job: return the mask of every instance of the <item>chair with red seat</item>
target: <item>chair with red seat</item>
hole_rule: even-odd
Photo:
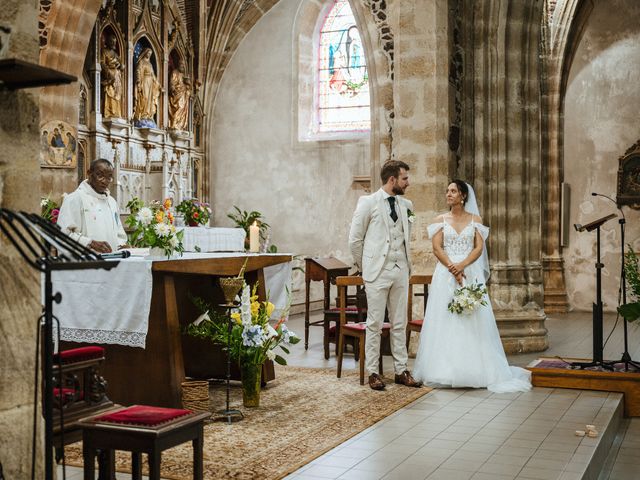
[[[367,313],[367,303],[365,290],[363,285],[355,285],[355,293],[351,294],[347,292],[345,314],[347,323],[361,323],[366,321]],[[325,359],[329,359],[329,343],[335,343],[336,347],[336,356],[338,353],[338,334],[340,327],[340,315],[339,298],[336,298],[336,307],[332,307],[324,310],[324,345]],[[353,341],[352,337],[345,338],[345,343],[352,346],[354,350],[354,354],[358,359],[359,353],[357,342]]]
[[[360,376],[360,384],[364,386],[365,370],[365,353],[366,331],[366,321],[357,323],[347,323],[346,308],[347,288],[350,286],[361,286],[365,284],[361,276],[341,276],[336,278],[336,284],[338,288],[338,306],[340,313],[338,334],[338,351],[337,378],[341,377],[345,338],[352,338],[354,343],[354,350],[358,352],[358,356]],[[389,336],[390,328],[390,324],[385,321],[382,328],[382,334],[383,338]],[[379,356],[379,374],[383,373],[382,355]]]
[[[411,332],[421,332],[424,320],[424,314],[428,297],[428,289],[432,279],[432,275],[412,275],[409,281],[409,285],[407,311],[406,344],[408,349],[410,341]],[[413,313],[413,297],[423,297],[423,303],[420,315],[416,317]],[[422,285],[422,292],[414,293],[414,285]]]
[[[87,346],[62,351],[53,357],[53,390],[54,396],[53,401],[54,411],[53,421],[54,443],[58,460],[62,455],[62,450],[65,445],[79,441],[82,434],[77,421],[81,418],[103,412],[113,407],[113,403],[106,395],[107,383],[100,374],[99,369],[105,358],[105,349],[97,346]]]

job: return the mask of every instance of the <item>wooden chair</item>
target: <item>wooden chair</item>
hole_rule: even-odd
[[[424,314],[427,302],[429,285],[432,280],[432,275],[411,275],[409,282],[407,313],[406,344],[409,347],[411,332],[421,332],[424,320]],[[421,310],[422,314],[418,318],[414,318],[413,309],[413,297],[423,297],[423,307]],[[422,292],[414,293],[414,285],[422,285]]]
[[[345,314],[347,323],[361,323],[366,322],[367,312],[367,303],[364,285],[355,285],[355,293],[351,294],[347,292],[346,297],[346,305]],[[336,306],[323,311],[324,333],[324,349],[325,359],[329,359],[329,348],[331,343],[335,344],[336,355],[338,355],[338,334],[340,327],[340,317],[339,298],[336,298]],[[352,337],[345,338],[345,344],[353,346],[354,354],[358,359],[359,355],[358,343],[354,341]]]
[[[353,339],[355,349],[358,353],[359,368],[360,374],[360,384],[364,386],[365,372],[365,352],[366,330],[366,322],[352,323],[348,323],[346,311],[347,307],[347,290],[349,286],[363,286],[364,284],[362,277],[356,276],[341,276],[336,278],[336,283],[338,290],[338,307],[340,312],[339,321],[336,330],[338,341],[338,352],[337,377],[341,378],[343,356],[344,352],[345,336]],[[383,337],[388,337],[390,330],[390,323],[383,323],[382,332]],[[382,355],[379,356],[379,373],[382,374],[383,370]]]
[[[87,416],[101,413],[111,409],[114,404],[106,395],[107,383],[101,375],[99,370],[105,358],[105,349],[97,346],[87,346],[62,351],[54,356],[53,379],[54,388],[53,411],[53,421],[54,443],[57,461],[62,458],[64,446],[79,441],[82,435],[78,420]]]

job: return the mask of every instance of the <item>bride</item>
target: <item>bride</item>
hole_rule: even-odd
[[[455,180],[447,187],[446,199],[450,212],[439,216],[427,229],[432,240],[434,253],[438,260],[431,283],[419,347],[414,366],[414,377],[432,386],[486,388],[491,391],[499,393],[531,390],[530,372],[522,368],[509,366],[502,345],[489,299],[485,297],[486,305],[479,305],[470,313],[456,314],[447,309],[457,287],[473,283],[485,284],[489,276],[489,269],[484,243],[490,230],[482,224],[473,190],[469,185],[460,180]]]

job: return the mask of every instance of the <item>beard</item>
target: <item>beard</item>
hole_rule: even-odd
[[[392,192],[397,195],[404,195],[405,191],[405,188],[403,188],[397,185],[396,185],[392,188]]]

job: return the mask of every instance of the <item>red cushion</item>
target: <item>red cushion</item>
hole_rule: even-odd
[[[171,421],[175,419],[193,413],[189,410],[166,408],[141,405],[135,405],[128,408],[94,418],[93,420],[98,422],[115,423],[149,426],[153,426]]]
[[[75,400],[76,390],[69,388],[53,388],[53,395],[55,400],[60,400],[60,397],[62,397],[62,405],[66,404],[71,401]],[[78,397],[79,400],[82,400],[84,392],[80,391]]]
[[[54,362],[57,363],[59,356],[62,363],[65,364],[104,357],[105,352],[104,348],[96,346],[87,346],[63,351],[58,354],[54,355]]]
[[[422,327],[423,323],[423,320],[421,319],[415,319],[417,320],[412,320],[408,323],[415,326],[417,326]]]

